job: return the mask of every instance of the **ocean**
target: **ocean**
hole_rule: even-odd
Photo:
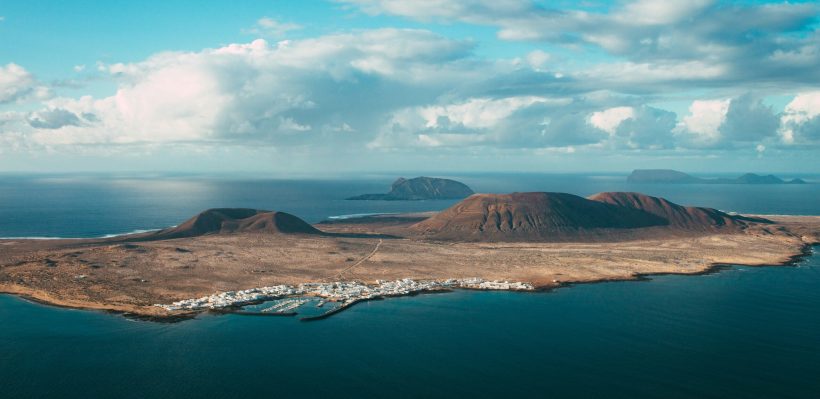
[[[476,292],[467,291],[396,298],[359,304],[326,320],[305,324],[294,318],[203,315],[193,320],[170,324],[136,321],[112,314],[45,306],[7,295],[0,296],[0,397],[18,398],[81,397],[145,398],[150,397],[381,397],[524,396],[586,398],[820,398],[820,256],[814,254],[793,267],[734,267],[703,276],[658,276],[644,282],[617,282],[577,285],[545,293]],[[343,200],[356,194],[385,192],[395,176],[378,176],[332,180],[293,180],[194,176],[2,175],[0,179],[0,237],[94,237],[173,226],[202,210],[214,207],[248,207],[287,211],[312,222],[341,215],[440,210],[454,201],[381,202]],[[820,185],[638,185],[625,183],[625,175],[476,174],[451,175],[481,192],[558,191],[587,195],[602,191],[639,191],[689,205],[701,205],[742,213],[820,215]]]
[[[246,179],[225,177],[177,176],[36,175],[0,175],[0,237],[96,237],[165,227],[177,224],[205,209],[220,207],[246,207],[289,212],[313,223],[338,215],[442,210],[457,201],[347,201],[343,199],[359,194],[387,192],[395,176],[352,179],[320,180]],[[820,214],[820,184],[792,185],[710,185],[628,184],[624,175],[491,174],[487,175],[446,175],[464,182],[478,192],[501,193],[519,191],[559,191],[585,196],[604,191],[639,191],[651,195],[661,196],[681,204],[713,207],[726,211],[767,214]]]

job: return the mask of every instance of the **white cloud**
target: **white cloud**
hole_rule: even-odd
[[[719,129],[725,120],[729,108],[730,100],[694,100],[689,108],[689,114],[682,119],[682,126],[696,144],[703,145],[711,145],[720,141],[720,134]]]
[[[619,10],[614,14],[613,18],[623,23],[629,24],[646,25],[661,25],[672,24],[689,18],[714,2],[713,0],[667,0],[663,1],[649,0],[639,0],[625,4],[623,8]]]
[[[417,145],[420,147],[468,147],[482,144],[486,140],[486,136],[478,134],[463,134],[441,133],[436,133],[432,134],[419,134],[417,137]]]
[[[629,53],[639,41],[650,52],[675,47],[684,36],[615,34],[599,39],[589,36],[604,32],[597,28],[563,43],[577,44],[598,41],[601,47],[631,55],[575,68],[560,68],[563,58],[538,49],[511,59],[483,59],[472,52],[477,44],[469,40],[455,40],[424,30],[398,29],[363,30],[302,39],[271,42],[262,39],[198,51],[158,53],[140,62],[97,64],[93,76],[103,75],[117,84],[116,92],[107,97],[47,98],[47,90],[29,72],[13,63],[0,68],[0,103],[15,103],[41,97],[40,110],[4,114],[0,121],[0,140],[11,148],[115,148],[120,145],[160,146],[168,143],[210,149],[228,143],[253,147],[273,145],[307,149],[370,149],[433,148],[437,151],[539,149],[545,154],[591,150],[720,149],[743,145],[747,151],[780,147],[773,136],[778,129],[785,143],[820,143],[820,92],[800,93],[779,117],[756,96],[747,95],[729,99],[721,82],[737,70],[723,55],[737,50],[722,43],[698,43],[696,54],[722,53],[720,57],[698,59],[639,56]],[[365,12],[384,12],[383,7],[422,17],[445,18],[462,13],[491,10],[499,20],[522,17],[522,9],[535,12],[537,21],[566,17],[580,24],[618,23],[617,18],[635,19],[628,29],[649,30],[662,23],[678,24],[709,4],[630,3],[603,21],[600,15],[570,11],[568,16],[555,15],[526,1],[491,1],[451,2],[429,0],[417,2],[393,1],[362,1]],[[681,120],[672,112],[645,105],[650,101],[664,101],[664,96],[689,95],[678,89],[704,89],[704,82],[717,89],[708,96],[727,96],[719,100],[695,100]],[[257,25],[278,30],[280,22],[262,19]],[[537,29],[522,23],[520,29]]]
[[[673,112],[651,107],[645,105],[634,108],[633,116],[622,121],[618,126],[615,132],[615,136],[611,140],[613,145],[636,149],[641,148],[656,149],[667,148],[671,148],[675,146],[673,132],[676,126],[677,119],[677,115]]]
[[[280,131],[287,132],[302,132],[309,131],[313,128],[309,125],[305,124],[300,124],[296,122],[291,118],[287,117],[281,117],[280,122],[278,127]]]
[[[10,63],[4,66],[0,66],[0,104],[24,100],[29,98],[40,99],[46,98],[50,95],[50,91],[46,87],[39,85],[33,75],[22,67],[14,63]]]
[[[614,107],[603,111],[594,112],[590,117],[590,123],[594,126],[610,134],[610,135],[614,134],[619,125],[625,120],[634,117],[634,109],[631,107]]]
[[[547,108],[560,107],[569,104],[572,100],[565,98],[552,98],[532,96],[517,96],[496,99],[488,98],[472,98],[465,101],[448,104],[411,107],[394,112],[388,122],[380,128],[380,134],[367,145],[371,148],[390,148],[415,145],[432,147],[478,145],[490,144],[515,146],[520,144],[505,132],[518,130],[510,127],[510,123],[524,123],[530,129],[543,129],[544,115],[540,116],[534,115],[516,116],[516,114],[530,110],[543,110]]]
[[[727,73],[728,67],[723,65],[706,63],[699,61],[688,61],[690,62],[656,63],[642,63],[622,62],[596,65],[586,70],[579,71],[578,76],[587,79],[604,82],[608,86],[623,88],[636,85],[643,87],[655,86],[655,90],[666,82],[674,82],[708,81],[719,78]]]
[[[471,99],[463,103],[444,106],[431,106],[418,109],[419,113],[425,121],[425,128],[438,128],[443,117],[450,123],[458,124],[470,129],[475,128],[481,129],[493,127],[519,109],[531,106],[536,103],[565,103],[566,99],[549,99],[541,97],[527,96],[496,99],[481,98]]]
[[[791,144],[805,142],[820,141],[820,91],[800,93],[793,100],[787,104],[781,117],[781,123],[780,134],[784,143]]]
[[[304,28],[300,25],[295,23],[281,22],[269,17],[263,17],[256,21],[255,25],[251,28],[243,30],[243,33],[268,38],[279,38],[285,36],[288,32]]]
[[[612,147],[621,148],[665,148],[674,146],[672,133],[676,125],[677,115],[672,112],[646,106],[634,107],[619,106],[595,112],[589,116],[589,124],[609,134],[609,143]]]
[[[710,82],[712,86],[744,83],[755,79],[792,84],[820,79],[820,70],[812,67],[820,60],[820,36],[813,32],[820,5],[812,3],[753,4],[720,2],[713,0],[672,0],[666,1],[638,0],[619,2],[609,9],[590,11],[583,2],[556,5],[552,3],[527,0],[473,0],[469,1],[443,0],[404,1],[400,0],[337,0],[358,8],[367,13],[397,15],[423,21],[460,22],[496,27],[498,37],[505,40],[543,41],[577,48],[598,47],[616,58],[601,62],[581,74],[599,85],[627,90],[663,92],[668,86],[685,87],[695,81]]]
[[[108,73],[120,83],[115,95],[103,98],[59,98],[46,102],[47,109],[33,115],[28,125],[35,130],[27,136],[40,145],[86,144],[129,144],[175,142],[263,142],[276,145],[302,144],[321,141],[323,145],[355,145],[371,138],[358,136],[372,132],[383,120],[384,115],[396,109],[430,101],[450,88],[456,76],[464,82],[477,81],[486,72],[465,60],[473,44],[450,40],[426,31],[384,29],[350,34],[340,34],[295,41],[285,41],[272,45],[261,39],[245,44],[234,44],[198,52],[172,52],[160,53],[138,63],[101,65],[99,69]],[[478,124],[497,110],[485,109],[477,118]],[[12,65],[11,72],[18,72],[22,69]]]
[[[751,147],[757,144],[770,143],[774,144],[780,124],[777,117],[771,107],[764,105],[761,99],[748,93],[731,99],[705,100],[697,100],[692,103],[689,109],[689,115],[685,116],[676,128],[676,132],[681,140],[682,145],[687,146],[721,148]]]
[[[516,15],[532,8],[531,3],[525,0],[461,0],[457,1],[447,0],[417,0],[413,1],[395,0],[341,0],[340,2],[355,5],[368,14],[387,14],[398,15],[427,20],[438,18],[447,19],[464,19],[476,21],[484,21],[490,16]]]
[[[527,54],[526,59],[530,66],[531,67],[536,70],[544,70],[548,63],[552,57],[547,53],[541,50],[535,50]]]
[[[786,105],[783,117],[785,122],[803,123],[819,115],[820,115],[820,91],[810,92],[802,93],[794,97],[794,99]]]

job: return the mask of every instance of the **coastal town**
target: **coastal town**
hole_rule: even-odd
[[[320,283],[306,283],[295,286],[289,285],[279,285],[224,292],[200,298],[187,299],[168,304],[158,304],[154,305],[170,311],[194,311],[233,308],[273,300],[291,297],[317,297],[323,300],[319,303],[336,302],[340,305],[330,312],[334,313],[357,302],[382,298],[456,289],[534,291],[534,286],[528,283],[503,281],[488,281],[478,278],[467,278],[465,279],[450,279],[441,281],[404,279],[391,281],[377,280],[375,284],[367,284],[355,281]],[[295,300],[280,306],[275,305],[262,311],[273,313],[290,311],[301,305],[305,301]]]

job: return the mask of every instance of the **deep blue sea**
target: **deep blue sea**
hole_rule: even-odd
[[[96,397],[127,398],[172,397],[502,397],[515,396],[570,398],[819,398],[820,389],[820,255],[810,256],[795,267],[735,267],[705,276],[661,276],[645,282],[621,282],[579,285],[546,293],[520,293],[460,291],[363,303],[321,322],[303,323],[296,319],[203,315],[193,320],[171,324],[135,321],[111,314],[43,306],[0,294],[0,398]],[[385,192],[394,176],[324,180],[289,180],[188,176],[40,176],[0,175],[0,237],[91,237],[172,226],[208,207],[249,207],[288,211],[314,223],[330,216],[365,213],[437,210],[450,206],[451,201],[390,202],[344,201],[350,195]],[[480,192],[559,191],[588,195],[602,191],[640,191],[690,205],[702,205],[743,213],[820,215],[820,184],[764,186],[736,185],[630,185],[623,175],[495,175],[452,175]]]

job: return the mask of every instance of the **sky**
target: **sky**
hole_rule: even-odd
[[[104,172],[108,171],[251,172],[281,176],[404,171],[433,172],[622,172],[637,168],[672,168],[693,172],[820,172],[820,2],[781,2],[689,0],[641,1],[432,0],[236,1],[50,1],[0,2],[0,172]]]

